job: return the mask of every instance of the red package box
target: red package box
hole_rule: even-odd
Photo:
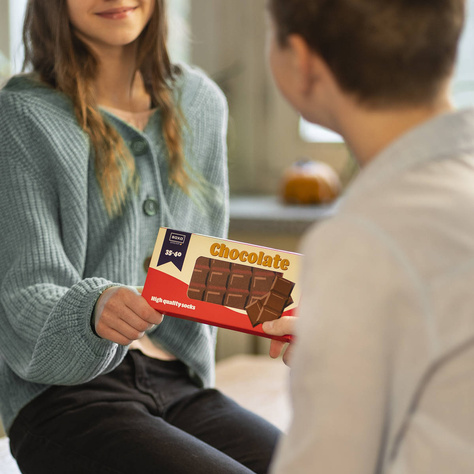
[[[282,316],[294,315],[297,309],[300,296],[300,286],[298,282],[301,254],[252,245],[246,243],[222,239],[165,228],[160,228],[142,294],[152,307],[166,315],[289,342],[292,336],[275,337],[264,333],[262,329],[262,322],[278,319]]]

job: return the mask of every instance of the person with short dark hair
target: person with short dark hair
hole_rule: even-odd
[[[295,334],[290,362],[293,417],[289,431],[282,440],[272,467],[272,473],[428,474],[443,473],[467,474],[474,472],[474,216],[474,110],[455,110],[450,100],[450,85],[466,8],[464,0],[269,0],[270,23],[269,56],[274,79],[286,99],[308,120],[340,133],[362,168],[343,196],[336,216],[310,230],[303,241],[302,298],[298,318],[283,318],[263,326],[270,334]],[[273,341],[270,354],[276,356],[282,347]]]

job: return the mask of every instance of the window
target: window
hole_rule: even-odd
[[[457,107],[461,108],[474,106],[474,63],[472,59],[474,55],[474,0],[468,0],[468,13],[465,28],[462,36],[458,56],[458,60],[453,85],[453,92],[454,102]]]
[[[0,84],[9,76],[10,72],[10,65],[8,60],[1,50],[0,51]]]
[[[0,10],[2,14],[0,17],[0,82],[8,78],[10,74],[18,72],[21,70],[23,59],[22,38],[22,28],[23,18],[27,0],[0,0]]]
[[[173,62],[190,62],[191,58],[191,47],[190,24],[189,26],[191,4],[191,0],[173,0],[168,2],[169,12],[169,45],[170,55]]]
[[[338,134],[328,129],[311,123],[301,118],[299,126],[300,133],[300,137],[305,141],[311,143],[339,143],[343,142],[343,138]]]

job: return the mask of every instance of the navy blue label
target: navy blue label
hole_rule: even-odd
[[[181,271],[183,266],[188,247],[192,234],[185,232],[167,229],[161,252],[158,261],[158,266],[171,262]]]

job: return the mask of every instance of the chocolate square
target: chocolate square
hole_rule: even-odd
[[[247,274],[237,273],[234,272],[230,274],[228,286],[232,288],[240,289],[249,291],[251,279],[251,273]]]
[[[281,314],[286,306],[286,303],[288,299],[287,296],[282,295],[278,293],[270,291],[263,299],[263,304],[267,307]]]
[[[203,301],[220,305],[222,306],[225,293],[225,291],[224,290],[214,289],[207,289],[204,293]]]
[[[207,282],[209,273],[209,270],[207,269],[196,268],[194,272],[193,277],[192,283],[203,284],[204,286]]]
[[[258,320],[261,313],[262,307],[262,301],[258,299],[255,300],[255,301],[245,307],[247,313],[251,323],[254,327],[258,324]]]
[[[270,289],[275,278],[276,272],[269,271],[257,269],[254,269],[254,271],[251,288],[251,292],[258,292],[267,293]]]
[[[225,261],[213,259],[209,259],[210,263],[210,268],[213,270],[225,270],[230,271],[231,263]]]
[[[279,294],[286,295],[288,298],[291,293],[295,285],[295,283],[284,278],[280,276],[276,278],[275,279],[270,290]]]
[[[260,324],[266,321],[272,321],[280,318],[281,316],[281,312],[273,310],[274,309],[264,306],[262,306],[262,310],[260,312],[258,319],[257,324]]]
[[[241,292],[237,290],[230,290],[226,292],[223,305],[239,309],[244,309],[247,301],[248,296],[248,292]]]
[[[208,281],[208,285],[223,287],[223,288],[227,287],[227,283],[229,276],[229,271],[212,270],[209,272]]]
[[[187,296],[192,299],[201,300],[203,300],[204,296],[205,288],[193,287],[189,286],[187,293]]]

